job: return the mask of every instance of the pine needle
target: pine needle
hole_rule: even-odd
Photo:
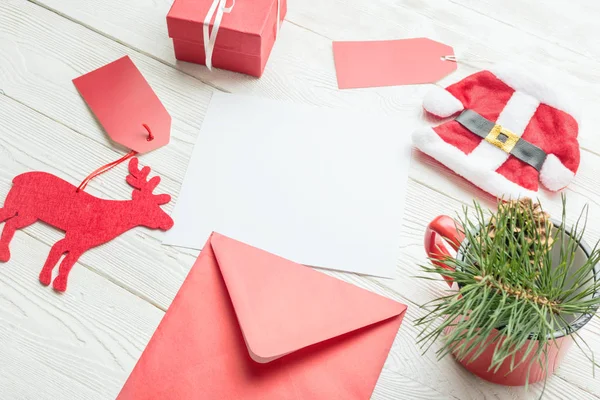
[[[548,346],[564,333],[571,335],[581,350],[590,348],[567,322],[595,314],[600,304],[600,276],[595,266],[600,262],[600,249],[597,243],[582,266],[574,265],[586,227],[588,208],[584,208],[571,231],[566,228],[566,200],[563,195],[563,210],[560,224],[554,223],[540,205],[528,199],[498,203],[496,212],[486,212],[475,200],[473,210],[465,207],[457,225],[465,237],[457,258],[448,258],[442,261],[453,270],[444,269],[433,264],[421,266],[425,275],[418,278],[439,280],[441,275],[447,276],[459,285],[457,289],[422,306],[426,314],[415,322],[422,330],[416,339],[425,352],[441,337],[445,340],[436,353],[439,359],[451,353],[462,361],[473,362],[491,345],[494,350],[490,370],[497,371],[504,363],[509,363],[511,371],[528,361],[527,384],[531,367],[535,362],[546,369],[549,361],[546,356]],[[594,354],[585,356],[596,366]],[[517,360],[516,355],[523,349],[526,355]]]

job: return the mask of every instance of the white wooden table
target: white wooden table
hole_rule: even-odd
[[[172,210],[212,92],[218,90],[339,108],[401,114],[411,121],[423,119],[420,103],[428,85],[341,91],[337,89],[330,41],[428,37],[453,45],[458,56],[466,62],[444,83],[449,83],[500,60],[514,59],[523,63],[549,64],[562,71],[589,112],[581,133],[582,163],[579,175],[567,191],[570,211],[574,214],[586,203],[591,204],[588,242],[600,239],[600,138],[593,112],[600,104],[600,40],[597,32],[600,4],[597,0],[502,0],[435,0],[290,0],[288,16],[261,80],[220,70],[209,73],[205,67],[175,61],[164,18],[173,0],[0,0],[0,199],[5,199],[15,175],[32,170],[48,171],[77,184],[92,170],[124,154],[108,140],[71,83],[71,79],[128,54],[148,80],[174,118],[171,145],[142,157],[142,163],[163,177],[161,192],[172,193],[175,199],[165,209]],[[198,252],[161,246],[161,233],[136,228],[108,244],[85,253],[71,273],[69,290],[62,296],[38,284],[38,275],[51,246],[62,234],[40,223],[15,234],[10,262],[0,265],[0,399],[112,399],[117,395],[193,263]],[[402,256],[395,281],[333,272],[337,277],[408,304],[409,310],[374,392],[373,399],[499,399],[538,398],[542,390],[541,384],[526,390],[493,385],[475,378],[450,358],[437,361],[433,352],[423,355],[415,343],[413,320],[423,313],[418,307],[441,292],[441,283],[412,279],[425,259],[421,240],[426,223],[440,213],[452,215],[476,196],[490,206],[494,200],[420,153],[414,151],[402,241]],[[592,378],[591,365],[576,348],[546,385],[546,399],[577,399],[600,398],[600,378]],[[124,165],[91,182],[89,192],[106,198],[127,199],[131,194],[125,182],[126,169]],[[600,322],[595,318],[581,334],[600,355]],[[548,211],[557,213],[561,205],[558,195],[540,195]],[[397,134],[411,134],[399,125]]]

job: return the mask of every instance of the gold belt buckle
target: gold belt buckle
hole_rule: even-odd
[[[508,129],[504,128],[500,125],[496,124],[485,138],[485,141],[499,148],[505,152],[510,153],[513,149],[520,138],[520,137],[515,134]]]

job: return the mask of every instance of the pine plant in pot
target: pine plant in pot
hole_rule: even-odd
[[[593,355],[578,333],[596,313],[600,304],[600,252],[598,245],[591,249],[583,240],[588,209],[582,212],[572,229],[567,228],[564,196],[561,222],[552,220],[539,204],[527,199],[498,203],[496,212],[485,212],[476,201],[472,212],[466,208],[457,222],[446,216],[440,216],[429,224],[424,243],[432,264],[421,266],[426,275],[420,278],[440,280],[440,274],[451,287],[449,292],[425,305],[425,314],[415,322],[422,329],[417,340],[426,350],[439,338],[443,339],[437,353],[439,358],[451,354],[467,369],[486,380],[505,385],[525,385],[543,380],[553,373],[572,343],[576,344],[594,365]],[[456,255],[451,255],[445,243],[454,248]]]

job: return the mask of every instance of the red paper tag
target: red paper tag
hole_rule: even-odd
[[[171,117],[148,83],[127,55],[126,56],[72,81],[109,136],[116,142],[140,153],[148,152],[168,144],[170,137]],[[149,129],[144,128],[145,123]]]
[[[338,84],[339,89],[434,83],[457,69],[456,62],[443,59],[444,56],[454,56],[453,47],[425,38],[411,39],[380,41],[346,42],[333,42],[333,48]]]

